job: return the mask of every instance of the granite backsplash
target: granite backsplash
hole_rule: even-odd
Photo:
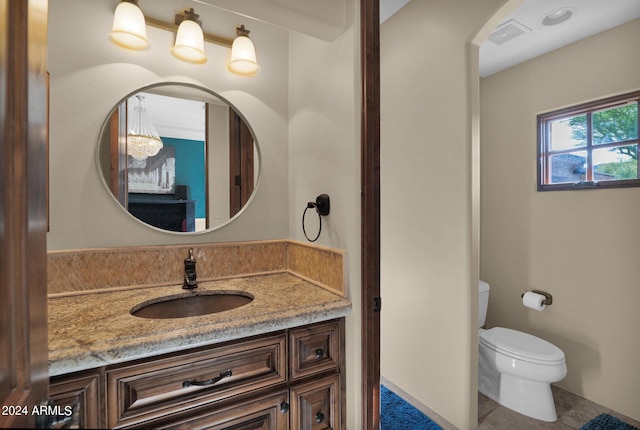
[[[170,285],[182,283],[184,270],[184,260],[188,255],[188,250],[193,249],[197,264],[198,281],[202,281],[263,274],[287,272],[293,274],[344,297],[347,295],[346,274],[347,255],[345,251],[289,240],[261,241],[131,247],[68,250],[48,252],[48,295],[73,294],[108,288],[114,289],[123,288]]]

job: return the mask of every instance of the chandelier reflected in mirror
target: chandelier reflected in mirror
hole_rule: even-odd
[[[127,153],[138,160],[143,160],[151,156],[157,155],[162,148],[163,144],[161,139],[142,104],[143,96],[137,94],[138,105],[134,107],[133,114],[129,115],[129,121],[127,131]]]

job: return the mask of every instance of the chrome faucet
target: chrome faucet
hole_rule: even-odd
[[[184,278],[183,289],[192,289],[197,288],[196,261],[193,255],[193,249],[189,249],[189,257],[184,260]]]

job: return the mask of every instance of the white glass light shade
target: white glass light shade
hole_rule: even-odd
[[[205,63],[207,60],[204,50],[204,40],[202,28],[196,22],[186,19],[181,22],[177,32],[175,44],[171,52],[178,59],[192,63],[201,64]]]
[[[233,73],[240,75],[249,76],[259,73],[260,67],[256,60],[255,48],[251,40],[247,36],[239,35],[235,39],[232,45],[231,54],[231,58],[228,64],[228,70]]]
[[[139,98],[139,105],[134,107],[134,111],[130,118],[127,135],[127,153],[135,158],[139,160],[146,159],[147,157],[157,155],[162,148],[163,144],[158,133],[149,118],[146,111],[141,104],[141,98]]]
[[[135,4],[124,1],[119,3],[115,10],[112,30],[109,34],[109,39],[114,43],[122,47],[130,49],[139,50],[147,49],[149,45],[146,33],[146,29],[144,16],[141,10]]]

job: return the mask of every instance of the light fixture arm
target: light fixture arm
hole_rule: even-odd
[[[185,10],[183,15],[176,14],[175,19],[175,24],[179,26],[180,23],[185,20],[190,20],[195,22],[199,25],[202,26],[202,22],[199,18],[199,14],[196,14],[193,8],[188,9],[190,10]]]
[[[244,24],[240,25],[242,26],[236,28],[237,34],[237,36],[242,36],[249,37],[250,32],[249,30],[245,28]]]

